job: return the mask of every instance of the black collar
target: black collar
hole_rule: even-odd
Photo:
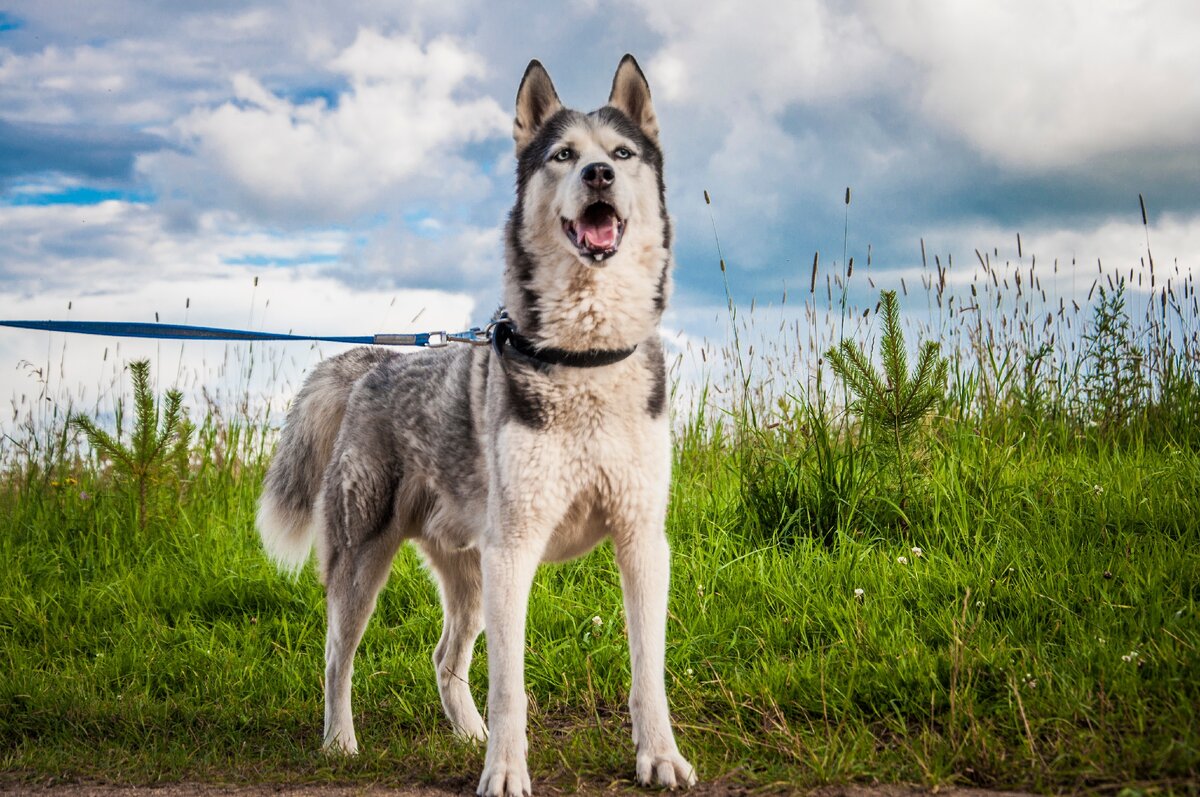
[[[518,333],[511,319],[504,315],[492,323],[492,347],[499,356],[504,357],[504,348],[506,343],[523,356],[545,365],[561,365],[578,368],[589,368],[610,365],[626,359],[636,351],[637,345],[624,349],[609,349],[591,350],[579,352],[556,348],[538,348],[528,339]]]

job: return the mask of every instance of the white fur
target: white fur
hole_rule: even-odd
[[[301,570],[307,561],[317,534],[317,519],[322,515],[315,511],[310,518],[298,518],[279,507],[271,494],[265,492],[260,500],[256,518],[256,522],[265,551],[273,563],[283,572],[294,576]]]

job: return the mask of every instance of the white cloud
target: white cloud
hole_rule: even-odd
[[[1161,146],[1193,148],[1200,135],[1200,82],[1183,76],[1200,74],[1200,5],[1188,1],[1095,3],[1086,0],[1052,3],[1029,0],[1001,3],[947,3],[934,0],[911,0],[902,3],[874,2],[869,9],[872,26],[884,44],[920,67],[923,77],[916,92],[922,107],[939,127],[949,127],[982,152],[1012,166],[1027,168],[1073,166],[1099,154]]]
[[[232,202],[255,216],[278,220],[348,220],[368,210],[377,211],[404,188],[406,196],[481,196],[490,185],[478,166],[457,154],[464,145],[506,135],[510,118],[491,97],[470,97],[464,86],[484,73],[483,60],[450,38],[436,38],[424,48],[410,36],[387,37],[365,28],[350,45],[327,64],[330,70],[348,80],[350,87],[331,108],[323,98],[297,104],[275,94],[246,72],[233,78],[234,99],[213,108],[197,108],[173,124],[170,133],[185,152],[156,152],[139,158],[139,168],[164,187],[186,192],[195,184],[211,195],[199,197],[222,205]]]
[[[0,205],[0,261],[5,265],[0,284],[0,304],[5,318],[162,322],[326,335],[351,335],[463,328],[482,321],[492,307],[480,308],[475,297],[462,290],[480,282],[459,272],[460,285],[428,277],[411,279],[401,288],[382,276],[387,242],[376,247],[381,266],[374,279],[354,280],[342,272],[342,258],[352,236],[340,230],[315,230],[279,235],[241,221],[227,211],[202,213],[191,228],[173,229],[165,216],[146,204],[111,200],[92,205]],[[127,379],[118,374],[122,363],[149,356],[164,385],[179,380],[197,406],[203,391],[222,399],[226,408],[236,406],[243,391],[262,404],[282,408],[298,387],[302,373],[319,359],[347,348],[338,344],[243,344],[158,342],[3,329],[0,339],[0,401],[13,400],[12,409],[0,422],[5,428],[35,405],[42,390],[61,405],[110,408],[114,393]],[[442,256],[468,263],[495,233],[469,230],[449,235],[441,242]],[[245,261],[284,261],[289,266],[247,265]],[[38,186],[29,185],[25,194],[37,194]],[[46,186],[48,191],[62,188],[58,182]]]
[[[1014,229],[986,223],[946,225],[924,236],[928,265],[922,268],[919,251],[903,264],[872,272],[857,267],[850,284],[848,318],[858,325],[863,311],[876,305],[881,289],[899,290],[904,322],[923,338],[940,339],[946,348],[968,358],[974,355],[969,340],[981,322],[1007,350],[1053,342],[1059,347],[1079,346],[1089,327],[1098,291],[1124,282],[1126,311],[1139,336],[1155,318],[1180,348],[1196,316],[1194,301],[1200,266],[1193,253],[1200,252],[1200,219],[1167,214],[1146,228],[1137,222],[1112,221],[1068,228],[1048,222],[1021,230],[1019,251]],[[826,347],[841,337],[838,289],[834,289],[831,300],[822,288],[818,288],[817,304],[825,323],[806,324],[805,334],[822,338]],[[852,334],[857,340],[880,334],[874,313]],[[944,293],[938,303],[936,256],[945,270]],[[1166,319],[1161,318],[1165,291],[1170,291]],[[1147,232],[1154,257],[1153,270],[1147,255]]]
[[[737,212],[751,213],[759,218],[775,220],[784,198],[795,186],[795,177],[779,169],[781,164],[795,164],[804,160],[811,150],[805,146],[804,137],[790,133],[774,119],[757,113],[748,113],[731,121],[729,131],[718,149],[713,153],[711,166],[706,175],[717,184],[733,187],[744,183],[748,178],[753,180],[757,190],[737,197]]]
[[[432,218],[425,218],[405,226],[387,226],[374,231],[362,246],[347,254],[343,261],[330,269],[331,273],[351,284],[378,285],[415,285],[460,290],[476,295],[484,305],[499,302],[500,279],[504,266],[504,246],[500,226],[480,227],[456,223],[444,223]]]
[[[87,284],[57,284],[31,294],[0,284],[0,302],[6,316],[35,319],[154,321],[270,331],[339,336],[465,328],[478,319],[474,299],[459,292],[434,290],[392,290],[351,286],[312,267],[266,268],[227,266],[218,271],[164,273],[150,268],[135,281],[110,280],[99,291]],[[345,344],[296,342],[263,344],[159,341],[0,329],[0,401],[11,402],[9,411],[0,421],[3,429],[29,412],[44,413],[51,404],[38,398],[43,392],[63,410],[69,402],[78,409],[111,411],[114,396],[128,389],[128,378],[120,376],[121,365],[135,359],[150,358],[159,384],[182,386],[192,406],[203,406],[206,393],[228,411],[240,405],[244,393],[255,407],[282,408],[293,397],[306,371],[321,359],[349,348]]]
[[[213,79],[220,69],[216,61],[167,41],[123,40],[107,44],[68,46],[53,44],[25,55],[0,48],[0,101],[6,120],[61,124],[106,124],[131,127],[165,123],[191,104],[216,101],[219,97]]]
[[[32,299],[49,291],[77,296],[88,293],[118,293],[149,278],[175,279],[227,273],[229,261],[257,260],[296,263],[323,261],[339,256],[346,244],[346,232],[316,229],[281,237],[242,221],[229,213],[213,211],[197,216],[192,226],[175,230],[167,217],[151,206],[143,203],[111,200],[89,205],[0,205],[0,261],[5,265],[0,276],[0,289]]]
[[[1049,224],[1020,230],[1021,250],[1018,254],[1016,231],[990,224],[974,224],[947,226],[937,233],[923,235],[931,265],[935,253],[940,253],[944,265],[951,253],[955,264],[948,277],[953,282],[966,285],[981,272],[975,252],[980,251],[1000,274],[1019,266],[1027,270],[1036,258],[1036,270],[1049,295],[1071,299],[1086,296],[1094,279],[1103,274],[1133,276],[1130,291],[1146,293],[1150,288],[1147,242],[1154,257],[1157,289],[1163,287],[1168,279],[1181,288],[1183,280],[1200,278],[1200,264],[1195,255],[1200,249],[1200,217],[1166,214],[1146,228],[1138,222],[1109,220],[1091,225],[1067,228]],[[910,288],[919,271],[911,269],[908,273]],[[888,271],[888,278],[895,283],[900,271]]]
[[[673,1],[642,4],[649,24],[664,37],[664,45],[649,63],[660,97],[669,102],[718,109],[732,118],[759,111],[775,116],[793,107],[814,109],[859,98],[874,98],[883,107],[898,102],[927,117],[940,134],[950,132],[981,153],[1013,168],[1077,167],[1096,155],[1161,147],[1190,148],[1200,137],[1200,82],[1182,76],[1200,74],[1200,5],[1187,1],[1095,3],[1085,0],[1050,3],[1028,0],[1003,3],[878,0],[855,6],[812,0],[782,5],[762,1],[739,4]]]
[[[369,0],[341,0],[336,3],[308,3],[300,14],[287,1],[267,0],[241,10],[224,5],[172,1],[150,4],[134,0],[81,4],[72,0],[38,0],[14,11],[22,26],[6,33],[0,51],[0,108],[7,119],[33,122],[129,125],[167,124],[198,105],[211,105],[227,99],[230,77],[239,71],[249,71],[274,86],[311,86],[327,76],[324,66],[353,39],[359,26],[415,30],[432,21],[448,21],[471,12],[467,3],[441,3],[430,0],[387,4]]]
[[[648,62],[659,92],[667,101],[720,107],[736,114],[755,107],[776,113],[793,104],[837,100],[875,90],[887,60],[869,26],[853,14],[841,13],[820,0],[807,0],[782,4],[761,0],[737,4],[686,0],[645,1],[640,4],[651,27],[664,36],[664,47]]]
[[[227,211],[210,211],[188,216],[182,225],[168,211],[146,203],[108,200],[94,204],[0,205],[0,289],[11,296],[23,296],[30,301],[47,293],[77,299],[89,295],[117,296],[148,280],[161,279],[178,285],[189,279],[224,279],[242,266],[256,266],[255,274],[303,273],[314,279],[335,279],[357,290],[371,288],[385,291],[438,290],[472,297],[488,307],[498,299],[503,250],[500,226],[482,227],[428,218],[378,225],[370,229],[310,228],[283,234],[246,221]],[[23,185],[22,196],[33,197],[41,191],[61,190],[65,182]],[[146,305],[137,320],[162,307]],[[177,292],[174,304],[181,303],[186,295]]]

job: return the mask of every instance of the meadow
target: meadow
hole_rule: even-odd
[[[681,747],[705,781],[779,792],[849,781],[1002,787],[1048,792],[1193,793],[1200,789],[1200,325],[1193,278],[1147,261],[1096,272],[1087,298],[1077,302],[1051,285],[1060,268],[1019,251],[1016,260],[996,262],[985,252],[966,268],[935,256],[912,282],[896,285],[900,307],[929,309],[900,321],[906,342],[887,336],[871,265],[815,264],[792,325],[763,331],[762,309],[729,307],[727,342],[684,354],[700,378],[677,383],[674,479],[668,530],[673,552],[666,678]],[[354,699],[361,754],[350,761],[321,757],[324,602],[311,566],[296,581],[275,573],[262,554],[253,525],[257,493],[281,417],[232,407],[198,406],[172,426],[167,395],[140,408],[127,383],[119,413],[94,425],[117,449],[91,444],[66,405],[14,423],[0,458],[0,784],[89,780],[143,784],[180,780],[474,785],[484,751],[455,739],[441,713],[430,658],[441,628],[437,594],[413,550],[403,548],[355,662]],[[631,785],[634,765],[626,701],[629,667],[617,572],[607,545],[578,562],[541,569],[531,599],[526,661],[530,709],[530,764],[535,786]],[[828,353],[844,338],[858,340],[877,381],[860,372],[860,390],[833,372]],[[923,375],[895,358],[918,353],[918,341],[941,343]],[[481,639],[471,675],[478,702],[486,695],[486,650]],[[928,410],[901,418],[893,411],[919,390],[929,392]]]

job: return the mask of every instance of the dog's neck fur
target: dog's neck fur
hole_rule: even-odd
[[[670,250],[664,246],[661,230],[657,236],[650,229],[630,234],[619,252],[601,267],[585,265],[574,255],[559,248],[539,252],[535,241],[518,241],[521,233],[515,226],[517,212],[510,221],[508,259],[504,282],[505,307],[520,333],[538,346],[576,351],[628,349],[657,334],[669,286]],[[534,267],[522,268],[525,258],[537,260]]]

